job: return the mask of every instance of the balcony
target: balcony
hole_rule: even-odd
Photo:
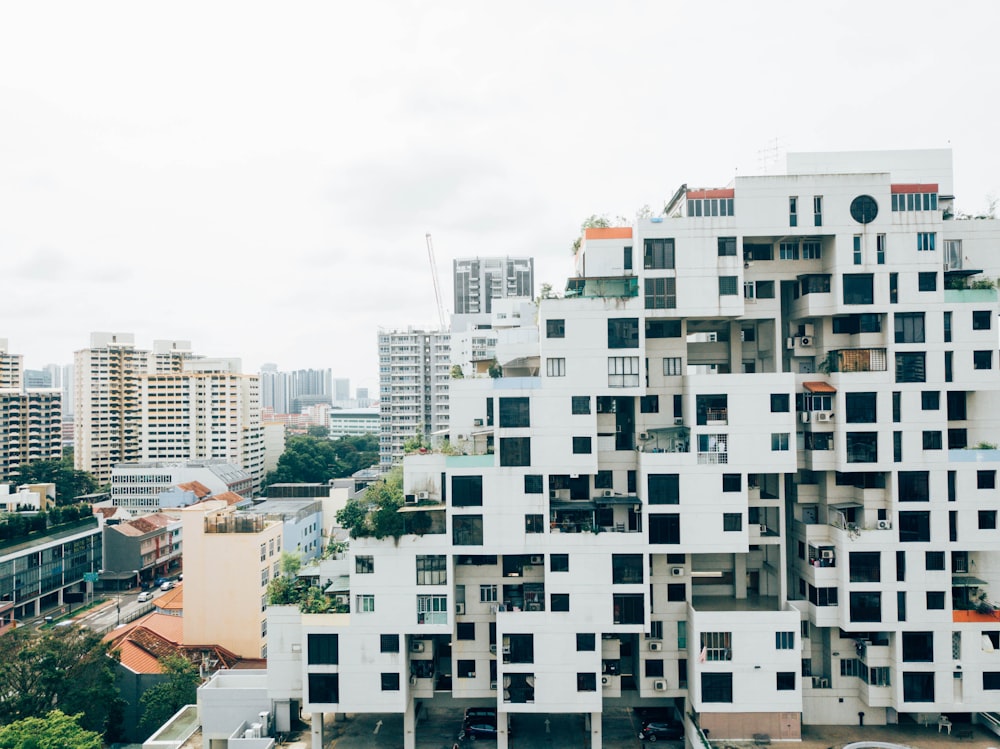
[[[637,297],[639,289],[638,278],[631,276],[624,277],[589,277],[569,279],[565,292],[565,298],[577,297],[586,298],[626,298]]]

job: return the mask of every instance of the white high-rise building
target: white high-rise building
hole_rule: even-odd
[[[151,374],[140,378],[141,423],[140,428],[140,461],[195,460],[224,460],[242,468],[253,478],[253,489],[258,490],[263,476],[263,435],[260,410],[259,379],[257,375],[242,374],[240,360],[199,358],[182,361],[182,371]]]
[[[59,389],[25,387],[21,355],[8,353],[7,339],[0,339],[0,480],[17,481],[23,467],[33,462],[47,460],[59,460],[62,456],[61,423],[61,395]]]
[[[385,470],[402,460],[404,442],[418,437],[429,443],[434,435],[442,435],[448,426],[448,397],[450,361],[450,334],[446,331],[421,330],[410,328],[406,330],[380,330],[378,334],[381,426],[380,435],[380,467]]]
[[[291,373],[278,371],[270,368],[266,369],[262,368],[260,373],[261,393],[261,407],[271,409],[274,414],[286,414],[290,412],[291,389]]]
[[[491,313],[493,300],[511,297],[532,297],[534,292],[534,268],[533,257],[505,257],[461,258],[453,260],[454,315]]]
[[[602,746],[602,711],[619,705],[672,707],[691,746],[718,740],[799,739],[802,724],[883,724],[950,715],[953,721],[995,711],[1000,690],[1000,508],[997,256],[1000,226],[995,220],[956,220],[950,151],[790,154],[787,175],[738,177],[727,188],[680,189],[663,214],[627,227],[587,230],[564,298],[541,299],[534,352],[524,331],[496,345],[504,376],[451,380],[450,439],[460,454],[409,455],[404,459],[405,533],[398,539],[353,538],[348,557],[350,614],[304,615],[291,606],[268,610],[268,688],[279,725],[288,722],[289,704],[309,713],[322,742],[323,712],[398,712],[404,717],[400,745],[416,746],[416,704],[480,704],[497,710],[498,748],[507,749],[509,716],[562,713],[583,715],[591,748]],[[434,333],[380,333],[384,441],[438,430],[427,418]]]

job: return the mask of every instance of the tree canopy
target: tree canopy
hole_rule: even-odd
[[[84,729],[79,723],[80,715],[68,715],[57,709],[42,717],[30,717],[21,719],[0,727],[0,749],[65,749],[69,747],[76,749],[101,749],[102,745],[101,737],[98,733]]]
[[[404,534],[405,527],[403,517],[398,511],[404,502],[402,484],[402,467],[397,467],[377,481],[369,485],[365,493],[356,499],[349,500],[336,516],[339,524],[350,532],[351,536],[356,538],[370,536],[380,539],[388,537],[398,537]]]
[[[197,703],[197,689],[201,681],[198,667],[182,656],[171,654],[160,659],[160,664],[168,679],[145,691],[140,699],[144,711],[139,725],[144,731],[154,732],[179,710],[186,705]]]
[[[69,714],[79,714],[79,722],[85,730],[104,731],[109,711],[117,696],[112,660],[108,656],[108,645],[94,632],[78,626],[70,626],[41,631],[21,626],[0,637],[0,725],[28,718],[44,718],[55,707]],[[77,746],[71,743],[62,746]]]
[[[334,478],[349,476],[378,462],[378,438],[374,435],[350,436],[333,441],[328,438],[308,434],[293,436],[287,441],[284,452],[279,459],[277,468],[267,474],[264,484],[285,483],[324,483]]]
[[[99,488],[97,480],[88,472],[74,469],[72,456],[65,456],[59,460],[46,460],[29,463],[21,466],[16,480],[18,484],[54,483],[56,488],[56,503],[60,505],[69,505],[75,502],[76,497],[96,493]]]

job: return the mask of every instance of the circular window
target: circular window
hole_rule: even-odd
[[[850,212],[853,219],[858,222],[864,224],[872,222],[876,217],[878,213],[878,206],[874,198],[868,195],[862,195],[855,198],[850,205]]]

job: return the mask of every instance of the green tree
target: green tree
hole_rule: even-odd
[[[608,228],[612,225],[610,219],[606,214],[602,215],[593,214],[582,222],[580,229],[580,235],[573,243],[572,248],[575,255],[579,250],[582,244],[583,235],[588,228]]]
[[[282,551],[280,564],[282,575],[289,577],[295,577],[301,568],[302,558],[301,552],[297,552]]]
[[[156,730],[181,708],[197,702],[197,688],[201,682],[199,671],[195,665],[182,656],[171,654],[159,659],[164,674],[169,678],[144,692],[139,702],[143,708],[143,715],[140,721],[140,728],[151,732]]]
[[[336,515],[338,523],[354,537],[372,536],[379,539],[390,537],[399,538],[405,531],[403,517],[398,511],[404,502],[402,484],[402,467],[396,467],[378,481],[371,483],[361,497],[350,500]]]
[[[95,478],[88,472],[74,469],[71,457],[67,456],[59,460],[48,460],[32,462],[22,466],[16,479],[18,483],[26,484],[37,483],[54,483],[56,487],[56,502],[60,505],[74,504],[76,497],[95,493],[100,488]]]
[[[0,728],[0,749],[65,749],[70,746],[74,749],[101,749],[102,743],[100,734],[84,729],[79,723],[80,715],[68,715],[57,709],[50,712],[43,717],[30,717],[17,720]]]
[[[98,634],[81,627],[57,627],[43,632],[26,627],[20,627],[0,637],[0,725],[29,717],[42,718],[55,707],[73,714],[80,713],[80,724],[88,730],[104,731],[107,721],[108,713],[117,695],[112,659],[109,655],[108,646]]]
[[[307,435],[313,437],[324,439],[328,439],[330,433],[328,428],[318,425],[312,425],[307,428]]]
[[[264,486],[276,483],[325,483],[331,479],[349,476],[361,469],[369,467],[378,462],[378,438],[374,435],[344,437],[334,441],[326,437],[309,434],[293,436],[288,440],[275,470],[266,475]]]

